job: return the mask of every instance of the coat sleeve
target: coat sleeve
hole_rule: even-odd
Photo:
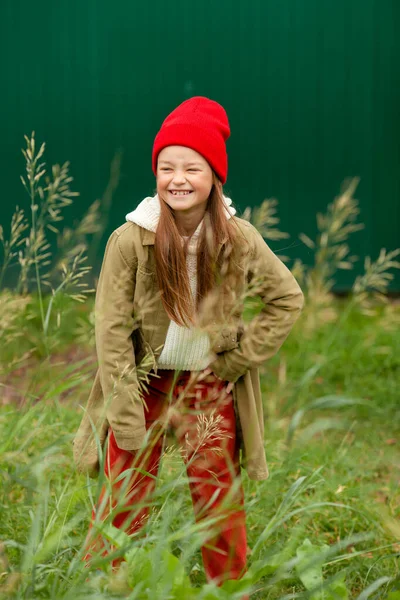
[[[254,241],[248,278],[249,292],[260,297],[262,304],[261,311],[245,327],[238,348],[221,353],[210,366],[216,375],[228,381],[236,382],[239,377],[245,374],[248,369],[261,366],[264,362],[276,354],[288,336],[304,305],[304,296],[300,287],[292,273],[280,259],[275,255],[255,228],[252,228],[254,235]]]
[[[128,252],[122,241],[122,234],[116,230],[111,235],[107,243],[97,288],[95,304],[95,337],[100,379],[106,410],[107,419],[114,433],[117,444],[121,449],[128,450],[139,449],[146,434],[144,410],[140,395],[134,352],[131,335],[136,327],[133,307],[137,262],[137,257],[132,254],[132,248]]]

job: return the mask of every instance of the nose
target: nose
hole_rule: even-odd
[[[173,182],[178,185],[183,184],[185,183],[186,179],[184,172],[180,170],[176,170],[174,173]]]

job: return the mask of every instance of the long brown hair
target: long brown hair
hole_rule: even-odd
[[[225,213],[226,209],[221,182],[214,173],[212,186],[197,247],[197,295],[193,302],[189,281],[186,262],[188,242],[182,245],[182,239],[176,224],[173,211],[165,201],[160,196],[160,205],[161,211],[155,238],[155,259],[157,278],[163,304],[169,317],[179,325],[188,326],[194,322],[194,314],[200,303],[216,284],[218,252],[223,242],[228,249],[233,247],[236,230],[233,219],[228,219]]]

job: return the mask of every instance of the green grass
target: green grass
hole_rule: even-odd
[[[266,450],[271,476],[264,482],[250,481],[244,473],[249,544],[251,549],[249,579],[255,591],[251,598],[279,599],[295,597],[319,598],[323,595],[303,595],[306,580],[292,561],[309,540],[319,552],[324,580],[339,574],[345,581],[345,591],[335,597],[387,598],[390,589],[400,585],[400,497],[399,493],[400,441],[399,372],[400,341],[396,327],[385,327],[384,309],[377,317],[365,317],[354,309],[340,327],[326,322],[306,337],[300,319],[278,356],[265,365],[262,380],[266,422]],[[107,572],[84,571],[80,555],[91,511],[91,497],[96,497],[98,482],[76,475],[72,462],[71,441],[82,415],[78,405],[86,400],[93,374],[93,349],[81,343],[77,351],[70,323],[78,323],[76,314],[70,318],[57,347],[57,360],[47,359],[38,351],[24,371],[8,375],[7,384],[18,389],[22,399],[29,395],[36,400],[15,403],[8,397],[0,412],[0,540],[0,597],[69,599],[129,597],[134,598],[191,598],[189,588],[175,584],[175,595],[158,595],[156,583],[148,592],[117,592],[120,583]],[[199,553],[200,539],[195,529],[189,492],[181,461],[175,453],[162,463],[154,515],[148,526],[146,543],[135,541],[136,547],[143,548],[142,565],[167,550],[180,559],[199,598],[240,598],[239,592],[219,592],[206,586]],[[328,408],[309,408],[314,399],[335,395]],[[67,364],[72,355],[83,360],[86,355],[91,359],[87,365]],[[39,333],[33,319],[29,332],[34,339]],[[321,558],[324,543],[333,551]],[[338,398],[349,398],[348,404],[340,405]],[[178,576],[171,565],[170,581]],[[340,311],[344,310],[346,301],[337,302]],[[138,561],[129,563],[133,574]],[[366,591],[376,581],[377,590]],[[156,581],[153,572],[148,581]],[[334,597],[332,589],[326,600]]]
[[[110,572],[109,559],[98,559],[97,568],[85,569],[81,558],[91,510],[102,481],[78,477],[73,466],[71,444],[96,371],[93,324],[93,302],[87,282],[86,256],[95,256],[120,172],[118,160],[102,200],[94,202],[73,230],[62,226],[64,209],[74,201],[68,163],[47,169],[43,160],[45,146],[36,144],[34,134],[26,138],[26,175],[21,179],[29,198],[26,209],[16,207],[9,231],[0,226],[0,338],[0,599],[98,600],[125,597],[135,600],[239,599],[251,590],[253,599],[284,600],[299,598],[314,600],[377,599],[400,600],[399,390],[400,308],[382,305],[400,250],[381,251],[377,258],[366,258],[363,274],[354,279],[349,300],[334,301],[330,293],[338,269],[351,269],[356,258],[351,253],[351,234],[360,229],[358,201],[353,198],[359,178],[346,181],[337,197],[317,219],[317,234],[314,240],[301,231],[299,238],[312,251],[313,265],[305,265],[297,260],[291,269],[306,295],[305,310],[279,354],[266,364],[262,375],[266,449],[271,476],[266,482],[249,481],[244,472],[249,546],[249,571],[241,582],[228,582],[220,589],[205,583],[199,550],[204,531],[194,525],[191,502],[183,467],[177,453],[170,453],[163,459],[152,515],[145,527],[146,537],[132,539],[104,524],[104,533],[127,561],[116,576]],[[276,200],[265,200],[259,208],[246,209],[247,216],[267,240],[286,239],[288,235],[278,230]],[[3,287],[9,267],[14,269],[16,287],[12,292]],[[381,304],[374,316],[364,314],[373,302]],[[51,242],[57,243],[58,255],[50,257]],[[249,304],[250,318],[258,304]]]

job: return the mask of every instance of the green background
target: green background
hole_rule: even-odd
[[[362,177],[357,192],[365,229],[352,235],[351,250],[360,257],[377,257],[381,247],[392,250],[400,245],[399,191],[400,187],[399,60],[399,2],[392,0],[222,0],[191,2],[154,0],[150,2],[90,0],[39,0],[35,3],[18,0],[1,0],[0,46],[2,59],[1,128],[1,197],[0,220],[6,229],[16,204],[30,208],[19,178],[25,163],[19,148],[25,146],[23,135],[35,130],[37,142],[46,141],[46,164],[70,160],[75,189],[82,195],[66,212],[66,224],[72,224],[104,190],[108,181],[110,163],[117,149],[123,149],[122,177],[114,199],[110,219],[94,268],[99,269],[106,238],[144,196],[152,194],[155,183],[151,168],[151,145],[163,119],[176,105],[192,95],[205,95],[222,103],[229,116],[233,136],[228,140],[229,174],[225,190],[240,211],[275,196],[279,201],[280,228],[292,234],[289,239],[269,243],[275,252],[294,258],[311,262],[313,253],[297,238],[301,231],[313,238],[316,232],[316,217],[338,193],[343,179],[356,175]],[[335,290],[347,289],[363,265],[360,259],[354,272],[339,272]],[[397,275],[391,289],[400,290],[400,279]]]

